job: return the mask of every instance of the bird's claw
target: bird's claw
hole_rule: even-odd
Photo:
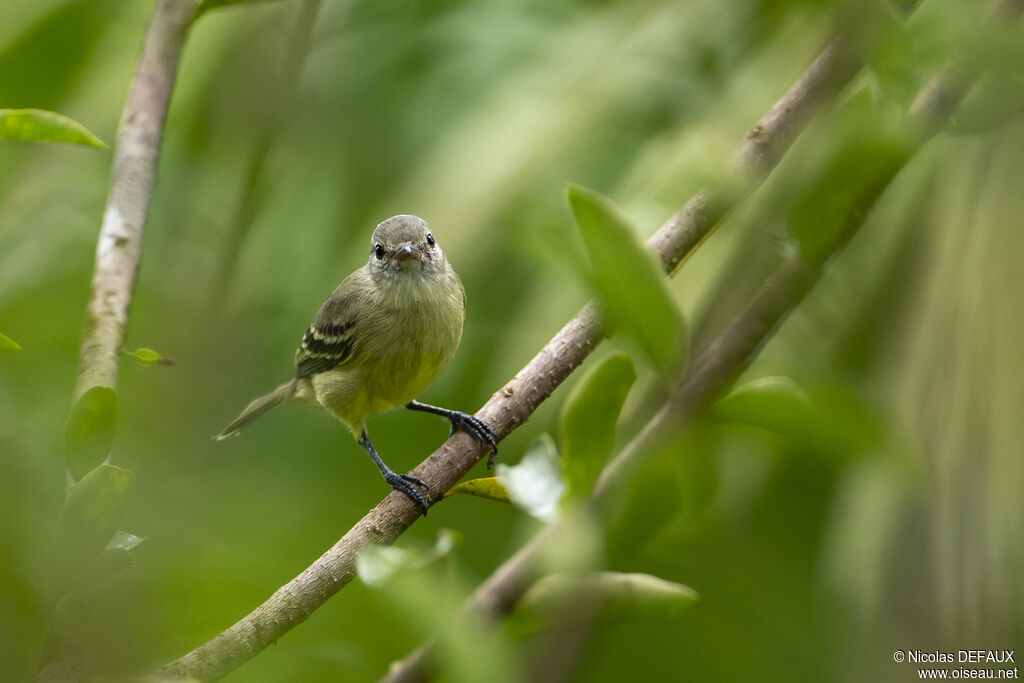
[[[489,446],[489,456],[487,464],[488,469],[492,468],[497,455],[497,444],[492,430],[486,423],[472,415],[456,411],[450,419],[451,424],[450,437],[458,428],[466,432],[478,440]]]
[[[417,485],[422,487],[429,492],[429,488],[425,482],[414,476],[406,474],[396,474],[392,472],[388,475],[385,475],[385,481],[395,490],[402,492],[416,503],[421,509],[423,516],[427,515],[428,507],[428,503],[426,499],[413,485]]]

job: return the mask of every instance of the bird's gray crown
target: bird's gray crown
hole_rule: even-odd
[[[427,222],[415,215],[398,215],[387,219],[379,224],[374,231],[371,239],[374,244],[379,243],[390,249],[394,248],[401,244],[410,243],[417,245],[425,244],[427,236],[430,231]]]

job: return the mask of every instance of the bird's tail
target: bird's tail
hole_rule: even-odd
[[[279,405],[292,399],[298,389],[299,379],[294,378],[268,393],[253,400],[236,419],[231,422],[223,431],[214,438],[217,440],[221,440],[239,432],[242,427]]]

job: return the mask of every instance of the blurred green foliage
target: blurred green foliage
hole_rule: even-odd
[[[423,400],[472,411],[521,367],[594,292],[578,273],[589,257],[564,194],[569,181],[593,188],[623,208],[639,238],[649,235],[709,179],[719,179],[733,147],[861,5],[820,0],[397,2],[371,3],[322,3],[295,79],[283,77],[300,2],[247,3],[203,14],[191,30],[171,107],[126,346],[151,344],[177,361],[161,371],[122,362],[111,461],[66,491],[64,443],[95,244],[108,186],[110,157],[71,146],[0,141],[0,329],[24,347],[0,357],[0,679],[31,680],[51,618],[56,549],[84,485],[128,502],[120,521],[90,506],[106,533],[123,528],[146,538],[120,572],[60,600],[56,621],[89,675],[144,673],[216,635],[308,565],[387,492],[356,443],[324,412],[287,406],[222,444],[209,440],[248,400],[290,376],[293,347],[325,296],[366,258],[372,226],[396,212],[425,217],[466,285],[469,313],[460,353]],[[981,30],[982,1],[926,0],[906,23],[865,23],[861,48],[870,65],[809,128],[758,193],[736,210],[667,287],[689,325],[696,358],[789,250],[826,239],[856,192],[889,173],[903,149],[899,119],[914,91],[952,57],[984,75],[948,134],[935,138],[900,169],[861,231],[739,382],[744,388],[654,451],[597,519],[582,519],[560,538],[553,569],[647,574],[697,590],[701,601],[679,614],[643,610],[586,625],[513,620],[494,629],[452,618],[458,602],[541,524],[516,508],[469,496],[448,497],[398,541],[401,549],[433,548],[441,529],[457,529],[464,540],[435,562],[402,573],[380,590],[355,582],[228,681],[372,680],[425,637],[440,635],[446,680],[517,679],[562,671],[570,680],[905,681],[912,671],[891,661],[893,649],[1011,648],[1024,637],[1023,457],[1024,231],[1021,25]],[[0,107],[58,110],[112,141],[151,5],[103,0],[23,0],[5,4],[0,31]],[[372,419],[376,446],[393,467],[409,469],[445,438],[444,422],[398,410]],[[637,356],[637,377],[613,440],[621,448],[666,397],[663,376]],[[501,460],[512,464],[541,433],[558,433],[562,388],[501,445]],[[752,383],[763,377],[789,377],[811,402]],[[584,637],[553,667],[550,648],[574,628]],[[633,342],[615,337],[603,345],[633,354]],[[226,229],[242,215],[241,240]]]
[[[589,494],[614,447],[616,430],[623,405],[636,378],[636,370],[630,357],[623,353],[616,353],[609,356],[579,379],[564,403],[561,417],[559,446],[569,495],[582,499]]]
[[[85,392],[72,408],[65,431],[65,458],[69,474],[77,481],[101,464],[108,456],[115,436],[118,410],[117,396],[115,391],[108,387],[95,386]]]
[[[586,189],[574,186],[569,189],[569,200],[589,256],[590,266],[587,276],[599,296],[610,325],[616,331],[621,330],[636,341],[653,364],[662,369],[675,371],[682,366],[688,351],[686,330],[684,320],[668,289],[666,277],[656,257],[649,252],[637,237],[636,232],[619,210],[606,199]]]
[[[133,476],[129,470],[103,463],[92,470],[68,490],[67,501],[60,518],[56,540],[55,557],[62,586],[71,584],[78,588],[89,587],[88,582],[95,580],[91,567],[116,532],[132,488]]]
[[[497,482],[505,489],[511,502],[522,510],[539,519],[548,522],[553,521],[559,517],[559,506],[566,489],[562,465],[556,444],[549,434],[543,433],[527,447],[515,465],[499,463],[495,467]]]

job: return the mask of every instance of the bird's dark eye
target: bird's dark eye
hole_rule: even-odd
[[[426,237],[426,242],[427,240],[428,245],[433,246],[435,243],[435,241],[432,235],[433,234],[428,233]]]
[[[383,259],[385,254],[385,249],[381,244],[377,244],[374,248],[374,254],[378,260]]]

